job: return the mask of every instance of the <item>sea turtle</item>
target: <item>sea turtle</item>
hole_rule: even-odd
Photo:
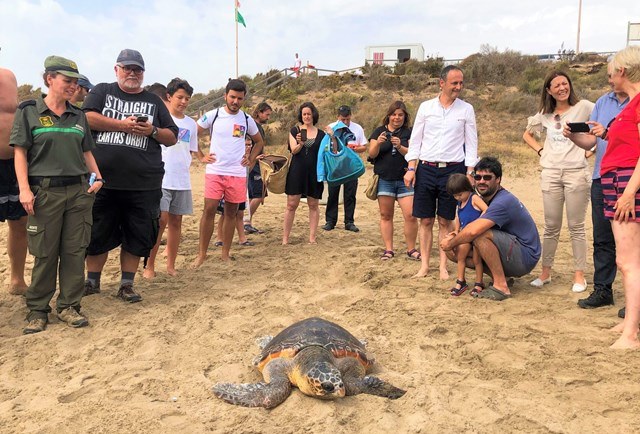
[[[331,399],[363,393],[395,399],[402,397],[406,392],[376,377],[365,375],[374,362],[373,358],[367,356],[364,344],[339,325],[320,318],[307,318],[286,328],[273,338],[267,337],[261,340],[261,354],[254,359],[254,364],[263,375],[264,382],[249,384],[218,383],[213,386],[213,392],[215,396],[229,403],[249,407],[259,407],[272,408],[282,403],[290,394],[292,385],[297,386],[304,394],[321,399]]]

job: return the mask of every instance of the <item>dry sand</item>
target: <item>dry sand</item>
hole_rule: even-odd
[[[566,226],[563,230],[552,283],[537,291],[528,286],[531,275],[516,280],[513,298],[501,303],[464,297],[452,298],[448,292],[451,282],[438,281],[435,255],[428,278],[411,280],[419,265],[403,256],[401,213],[396,211],[395,246],[398,256],[386,263],[379,261],[382,245],[378,228],[377,203],[367,200],[363,193],[370,170],[360,182],[356,221],[361,230],[357,235],[339,228],[329,233],[320,230],[318,246],[307,245],[307,210],[303,203],[298,211],[289,247],[280,245],[284,196],[270,195],[253,222],[267,233],[250,237],[256,247],[232,247],[237,261],[224,265],[212,245],[209,260],[197,272],[187,269],[196,252],[199,213],[202,208],[203,166],[193,166],[195,215],[186,217],[178,265],[180,275],[172,279],[164,273],[164,260],[159,258],[157,279],[149,283],[137,275],[136,286],[145,300],[129,306],[114,298],[119,278],[117,253],[110,258],[102,279],[103,293],[85,298],[82,307],[92,324],[78,331],[63,325],[53,316],[46,332],[29,336],[21,335],[26,310],[23,298],[0,292],[0,433],[120,433],[280,432],[284,433],[493,432],[616,433],[640,431],[640,352],[620,352],[607,349],[616,338],[607,330],[618,322],[615,312],[624,304],[620,279],[615,285],[616,306],[592,310],[580,310],[575,303],[584,295],[571,294],[572,261]],[[209,388],[217,381],[255,382],[261,379],[250,363],[257,352],[255,337],[276,333],[296,320],[318,315],[340,324],[359,337],[366,338],[378,361],[376,374],[409,392],[396,402],[365,394],[327,402],[306,397],[297,390],[280,406],[271,411],[231,406],[213,397]],[[509,174],[528,171],[506,165],[503,184],[521,199],[541,226],[542,206],[537,172],[516,180]],[[0,274],[7,279],[6,225],[0,225]],[[588,280],[591,284],[592,266],[589,260]]]

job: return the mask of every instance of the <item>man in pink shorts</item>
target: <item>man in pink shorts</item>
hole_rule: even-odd
[[[228,82],[225,91],[225,106],[205,113],[198,121],[198,135],[209,133],[211,138],[210,153],[216,158],[213,163],[207,164],[205,174],[205,189],[204,210],[200,221],[198,254],[194,262],[194,267],[199,267],[207,257],[207,252],[214,229],[214,220],[219,201],[224,198],[224,215],[235,216],[240,203],[244,203],[247,195],[246,184],[247,168],[255,164],[256,158],[263,150],[263,141],[253,118],[247,115],[241,110],[246,94],[246,84],[241,80],[233,79]],[[223,221],[222,260],[227,261],[231,259],[229,254],[235,228],[235,219],[230,218]],[[245,145],[245,135],[250,135],[255,144],[249,154]]]

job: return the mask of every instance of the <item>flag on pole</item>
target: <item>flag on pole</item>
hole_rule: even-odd
[[[243,17],[238,10],[238,9],[240,6],[240,2],[237,0],[235,0],[235,8],[236,18],[236,22],[243,25],[246,29],[246,24],[244,19]]]
[[[236,10],[236,21],[240,24],[242,24],[246,29],[246,24],[244,19],[243,17],[237,9]]]

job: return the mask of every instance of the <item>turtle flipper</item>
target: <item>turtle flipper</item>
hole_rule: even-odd
[[[397,399],[403,396],[407,391],[398,388],[374,376],[366,376],[359,378],[344,378],[345,383],[346,395],[354,395],[362,393],[385,397],[391,399]]]
[[[291,384],[287,381],[276,381],[278,382],[267,383],[263,382],[250,384],[252,383],[237,384],[229,383],[217,383],[212,388],[214,395],[228,403],[248,407],[257,407],[272,408],[282,403],[289,395],[291,391]]]

